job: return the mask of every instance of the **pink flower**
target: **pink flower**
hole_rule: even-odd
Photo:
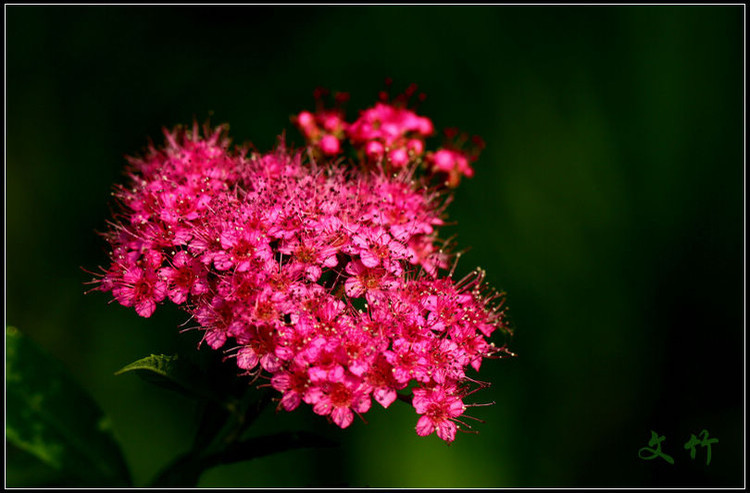
[[[398,147],[391,150],[388,154],[388,159],[391,164],[396,168],[401,168],[407,165],[409,161],[409,155],[406,148],[402,147]],[[413,139],[409,142],[411,142],[415,139]]]
[[[159,276],[167,282],[169,299],[176,304],[181,304],[185,302],[190,294],[196,296],[207,293],[209,289],[206,273],[199,262],[184,251],[180,251],[172,258],[172,267],[164,267],[159,270]]]
[[[423,436],[434,432],[447,443],[454,440],[468,384],[483,385],[466,373],[502,351],[488,340],[496,329],[507,331],[501,295],[486,288],[481,270],[458,281],[442,273],[455,259],[439,236],[452,191],[433,177],[455,187],[461,176],[472,176],[475,153],[454,145],[427,152],[425,139],[435,132],[431,121],[406,107],[406,98],[380,102],[361,112],[353,123],[347,122],[342,106],[346,95],[335,95],[335,108],[322,105],[323,91],[317,91],[318,106],[314,112],[304,111],[292,118],[308,143],[305,149],[288,149],[281,138],[276,149],[263,154],[246,147],[230,148],[226,126],[165,129],[163,146],[149,146],[144,156],[128,159],[128,183],[116,187],[117,213],[104,237],[111,246],[111,266],[102,269],[98,289],[111,292],[115,300],[146,318],[167,298],[185,310],[203,332],[202,343],[231,355],[241,375],[263,376],[279,394],[279,408],[290,411],[305,403],[343,429],[371,407],[372,398],[385,408],[413,393],[412,403],[419,416],[416,431]],[[416,88],[411,85],[404,94],[409,97]]]
[[[410,110],[383,103],[377,103],[374,107],[361,112],[360,118],[349,126],[348,131],[349,137],[353,143],[362,143],[373,140],[379,140],[386,146],[390,146],[400,138],[408,134],[423,137],[427,137],[433,133],[433,124],[428,118],[418,116]]]
[[[401,274],[403,270],[400,261],[409,257],[409,253],[405,245],[393,238],[381,227],[362,230],[351,237],[354,248],[350,249],[359,254],[362,264],[368,268],[374,268],[381,265],[388,271],[397,276]]]
[[[236,303],[229,302],[220,296],[214,296],[206,303],[200,305],[194,312],[196,319],[205,330],[204,341],[213,349],[217,349],[224,345],[227,339],[228,334],[237,333],[242,329],[243,325],[241,318],[241,312],[242,308]]]
[[[319,107],[315,114],[305,111],[300,112],[297,116],[291,119],[296,124],[312,147],[321,151],[324,156],[334,156],[341,153],[340,140],[348,126],[344,118],[343,110],[338,106],[334,108],[325,108],[319,99]],[[343,93],[338,95],[337,106],[349,97]]]
[[[347,278],[344,286],[347,295],[352,298],[358,298],[365,294],[370,303],[381,295],[397,287],[398,283],[397,279],[389,274],[381,267],[367,268],[360,260],[354,260],[346,265],[345,270],[351,277]]]
[[[368,158],[372,162],[377,162],[381,160],[384,154],[384,147],[382,143],[376,140],[369,140],[365,145],[365,152]]]
[[[262,368],[270,373],[274,373],[280,370],[282,366],[280,358],[275,354],[276,342],[276,337],[273,325],[268,324],[253,326],[247,335],[248,343],[240,348],[237,354],[237,366],[246,370],[253,370],[259,363]]]
[[[222,232],[219,238],[221,243],[222,251],[217,253],[214,257],[214,264],[217,270],[226,270],[234,267],[238,271],[242,272],[248,270],[254,265],[258,265],[255,261],[266,261],[272,259],[273,256],[272,251],[264,234],[257,230],[239,230],[229,227]]]
[[[419,116],[411,110],[396,105],[380,102],[373,107],[361,112],[360,117],[347,128],[347,134],[352,144],[359,148],[363,148],[369,162],[379,162],[386,155],[388,164],[397,169],[404,167],[415,158],[421,155],[424,149],[424,138],[430,136],[434,131],[432,123],[428,118]]]
[[[404,339],[400,339],[393,342],[393,351],[385,351],[384,355],[387,361],[393,368],[393,376],[395,380],[401,384],[407,384],[410,380],[415,380],[423,382],[429,382],[430,378],[427,372],[426,361],[426,353],[427,345],[426,341],[410,342]]]
[[[419,436],[429,436],[433,431],[437,432],[438,437],[448,442],[452,442],[455,438],[457,427],[454,419],[463,414],[465,407],[461,399],[454,394],[454,389],[436,385],[433,389],[421,388],[415,388],[412,403],[417,413],[422,415],[417,422],[416,431]]]
[[[324,136],[320,139],[319,145],[324,154],[330,156],[338,154],[340,151],[340,144],[339,139],[334,136],[329,134]]]
[[[433,164],[434,169],[448,173],[454,170],[469,177],[473,177],[473,171],[470,167],[467,158],[461,153],[457,151],[445,149],[440,149],[431,156],[430,160]]]
[[[462,175],[466,176],[470,178],[474,175],[474,171],[470,166],[467,157],[462,153],[458,151],[446,149],[441,149],[436,152],[427,156],[427,160],[431,165],[431,169],[435,172],[442,172],[448,176],[446,183],[449,186],[453,187],[457,186]]]
[[[293,364],[290,369],[283,369],[275,373],[271,379],[272,387],[283,394],[278,405],[288,411],[292,411],[298,407],[302,400],[302,396],[306,393],[311,384],[309,377],[305,368]]]
[[[152,315],[156,307],[156,303],[163,301],[166,296],[167,291],[167,287],[165,282],[159,279],[155,272],[149,268],[145,270],[138,267],[133,267],[125,270],[121,282],[114,283],[113,294],[115,298],[120,304],[126,307],[134,307],[139,316],[148,318]]]
[[[313,411],[317,414],[326,416],[330,415],[332,421],[342,428],[347,428],[353,421],[353,413],[364,413],[368,411],[371,405],[368,386],[355,378],[351,377],[333,381],[321,381],[309,388],[304,397],[305,402],[313,405]]]
[[[383,354],[379,353],[369,367],[364,375],[367,383],[373,390],[372,394],[375,400],[385,408],[387,408],[397,399],[397,390],[403,389],[407,384],[402,382],[398,382],[393,376],[393,366],[390,365]]]
[[[294,271],[298,270],[303,271],[306,277],[313,282],[317,281],[320,277],[324,268],[334,268],[338,263],[337,254],[338,248],[311,235],[300,238],[293,238],[288,241],[282,242],[278,252],[292,256],[292,263],[290,269]]]

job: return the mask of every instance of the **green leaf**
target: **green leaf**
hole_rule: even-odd
[[[285,432],[253,438],[230,444],[223,451],[206,456],[192,451],[179,458],[162,472],[151,485],[157,487],[194,487],[198,482],[202,474],[209,468],[224,464],[230,464],[249,460],[293,449],[317,447],[334,447],[339,445],[334,441],[306,431]]]
[[[131,484],[129,473],[120,448],[113,436],[110,423],[91,396],[71,377],[60,363],[53,359],[13,327],[6,327],[6,438],[8,442],[29,453],[58,471],[76,479],[81,485],[94,486],[126,486]]]
[[[127,365],[114,374],[119,375],[130,372],[134,372],[143,379],[158,386],[181,393],[189,397],[207,400],[220,400],[213,391],[204,384],[204,380],[201,376],[195,365],[189,363],[175,355],[156,355],[152,354]]]
[[[7,441],[5,460],[6,466],[6,488],[57,488],[81,486],[81,480],[52,467],[25,450],[18,448],[13,442]]]
[[[249,460],[289,450],[302,448],[333,447],[339,446],[337,442],[310,432],[299,431],[297,432],[284,432],[252,438],[232,444],[224,452],[208,458],[211,465],[228,464]]]

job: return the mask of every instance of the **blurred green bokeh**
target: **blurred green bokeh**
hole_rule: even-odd
[[[473,409],[479,435],[462,435],[451,445],[415,435],[416,415],[405,405],[374,409],[346,430],[340,430],[306,408],[261,416],[262,431],[313,429],[342,442],[340,449],[296,451],[209,471],[200,486],[504,487],[523,486],[741,486],[744,482],[744,315],[743,6],[645,7],[298,7],[86,7],[6,6],[6,323],[18,327],[61,360],[111,417],[137,485],[146,484],[160,468],[189,447],[198,412],[190,401],[113,372],[137,358],[197,344],[197,333],[177,334],[185,315],[168,305],[146,320],[99,293],[84,296],[86,270],[107,263],[105,244],[94,232],[106,229],[112,184],[123,179],[124,154],[137,154],[151,138],[161,143],[160,127],[210,118],[214,123],[229,122],[235,142],[252,141],[261,151],[271,149],[282,129],[298,145],[302,139],[288,122],[291,114],[313,107],[312,90],[318,86],[351,92],[350,115],[374,101],[386,76],[402,87],[414,82],[429,96],[419,109],[440,128],[455,126],[483,137],[488,146],[476,166],[476,178],[463,182],[449,211],[459,248],[471,247],[458,266],[459,275],[480,264],[493,285],[509,292],[508,303],[517,331],[512,346],[518,359],[486,362],[480,375],[494,384],[475,398],[497,404]],[[24,486],[55,479],[21,452],[8,446],[7,486]],[[706,467],[702,447],[693,461],[682,444],[703,429],[719,440]],[[676,462],[639,459],[638,450],[648,444],[651,429],[666,437],[661,446]]]

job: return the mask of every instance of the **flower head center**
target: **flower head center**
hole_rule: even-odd
[[[300,262],[306,264],[312,264],[315,260],[315,254],[314,250],[304,245],[300,245],[295,252],[295,255]]]
[[[336,407],[348,407],[351,405],[352,397],[352,393],[344,384],[340,383],[333,383],[329,396],[332,404]]]

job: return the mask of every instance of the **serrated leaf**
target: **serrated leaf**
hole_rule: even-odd
[[[124,486],[130,484],[130,476],[120,448],[113,436],[110,423],[92,397],[70,376],[62,365],[47,354],[13,327],[6,327],[6,440],[57,470],[78,480],[81,485],[94,486]]]
[[[119,375],[130,372],[135,372],[140,377],[149,382],[164,388],[178,392],[192,398],[216,400],[217,398],[212,391],[202,384],[202,380],[196,369],[188,363],[180,359],[178,355],[156,355],[152,354],[127,365],[114,374]]]

